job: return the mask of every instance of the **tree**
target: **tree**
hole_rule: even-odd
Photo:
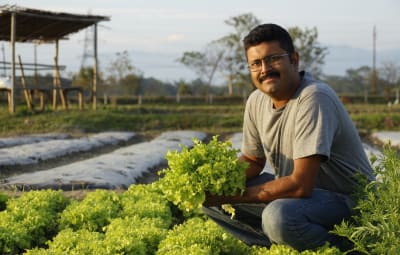
[[[233,28],[233,32],[209,43],[205,51],[200,51],[184,52],[182,57],[178,61],[195,71],[203,81],[206,80],[210,84],[216,72],[220,72],[225,77],[227,77],[229,86],[235,85],[245,92],[254,89],[247,69],[247,61],[242,40],[249,32],[252,29],[261,23],[259,19],[251,13],[247,13],[229,18],[225,23]],[[309,29],[307,28],[303,30],[297,27],[288,28],[288,31],[291,35],[294,42],[295,46],[301,57],[301,69],[305,69],[313,73],[317,77],[321,75],[322,71],[321,67],[324,63],[324,59],[327,53],[327,48],[320,46],[318,42],[318,33],[316,28]],[[231,86],[228,91],[233,91]]]
[[[124,94],[129,95],[138,95],[140,90],[140,82],[139,84],[140,77],[132,73],[125,75],[124,77],[120,79],[119,84],[122,88]]]
[[[207,83],[208,87],[211,86],[213,79],[223,55],[223,52],[212,46],[212,44],[210,44],[205,48],[204,52],[193,51],[189,52],[184,52],[182,57],[179,59],[177,61],[185,65],[189,68],[196,72],[203,81]]]
[[[390,93],[397,85],[396,98],[397,103],[399,99],[398,96],[399,92],[398,91],[400,87],[400,67],[398,66],[393,62],[384,62],[381,67],[379,71],[380,80],[381,79],[385,82],[384,91],[385,97],[388,98],[390,94]]]
[[[303,30],[298,27],[292,27],[287,29],[292,38],[296,51],[298,51],[300,55],[300,63],[299,70],[306,70],[312,73],[315,77],[320,77],[322,73],[322,67],[324,63],[324,59],[328,52],[326,47],[320,46],[317,40],[318,36],[318,32],[315,26],[312,29],[306,28]]]
[[[80,86],[86,89],[92,88],[91,87],[93,83],[93,68],[91,67],[81,67],[78,73],[79,74],[73,75],[72,80],[72,85],[76,86]]]
[[[369,86],[371,79],[371,68],[368,66],[362,66],[356,69],[348,69],[346,70],[346,74],[349,78],[351,81],[351,85],[353,89],[358,87],[361,91],[362,87],[365,94],[366,95],[367,95],[369,90]]]
[[[234,32],[215,40],[208,44],[204,51],[200,52],[198,51],[184,52],[182,57],[178,61],[196,72],[202,80],[210,86],[217,71],[221,72],[223,76],[228,78],[229,90],[231,92],[233,83],[240,84],[245,88],[246,84],[251,84],[247,71],[243,45],[241,40],[252,28],[261,22],[251,13],[247,13],[238,16],[232,17],[224,22],[234,28]]]
[[[244,88],[252,88],[247,69],[247,62],[244,47],[242,41],[244,37],[248,34],[251,29],[260,24],[260,20],[251,13],[247,13],[232,17],[225,21],[225,23],[233,28],[233,32],[214,41],[214,44],[219,45],[220,48],[225,49],[223,60],[219,66],[220,71],[228,78],[228,86],[235,84],[239,87]],[[233,91],[231,86],[228,91]]]
[[[362,66],[355,69],[347,69],[345,76],[338,76],[334,75],[324,76],[322,79],[334,89],[337,93],[346,94],[361,95],[367,93],[369,88],[371,68],[367,66]]]
[[[125,76],[132,73],[136,74],[140,73],[132,64],[128,51],[125,50],[121,52],[117,52],[114,59],[112,59],[108,67],[107,66],[107,71],[109,72],[108,81],[112,84],[110,85],[115,85],[115,83],[119,83]]]
[[[178,80],[180,81],[175,82],[175,86],[177,87],[177,94],[180,95],[191,95],[192,93],[190,86],[183,80]]]

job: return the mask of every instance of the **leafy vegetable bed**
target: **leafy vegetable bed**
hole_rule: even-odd
[[[25,192],[20,197],[10,197],[0,193],[0,254],[140,254],[155,254],[159,255],[180,254],[202,255],[209,254],[248,254],[252,255],[273,254],[342,254],[338,249],[326,246],[314,251],[298,252],[286,246],[274,245],[269,249],[255,246],[249,247],[223,230],[210,220],[206,219],[199,208],[204,199],[204,191],[216,194],[229,194],[243,190],[243,165],[230,159],[236,157],[236,152],[226,143],[221,143],[215,137],[207,146],[197,141],[194,149],[184,149],[181,153],[171,152],[167,155],[170,167],[163,171],[164,177],[154,183],[146,185],[133,185],[122,193],[106,190],[97,190],[87,193],[86,197],[80,201],[64,197],[62,191],[46,190]],[[349,222],[337,226],[336,232],[347,237],[355,243],[355,249],[368,254],[400,254],[400,221],[399,217],[400,199],[400,157],[392,151],[387,151],[384,158],[376,169],[380,177],[379,181],[368,186],[358,206],[359,214]],[[223,180],[228,167],[236,180]]]

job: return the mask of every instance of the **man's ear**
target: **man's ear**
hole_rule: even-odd
[[[293,52],[295,53],[292,53],[290,57],[291,61],[291,62],[295,67],[298,71],[299,65],[299,57],[300,59],[298,52]]]

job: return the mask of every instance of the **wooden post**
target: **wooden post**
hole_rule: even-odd
[[[10,37],[11,53],[11,95],[9,98],[9,112],[11,113],[15,113],[15,50],[16,30],[16,13],[12,11],[11,18],[11,33]]]
[[[106,105],[108,104],[108,100],[107,95],[105,92],[103,95],[103,104]]]
[[[24,73],[24,69],[22,63],[22,61],[20,55],[18,55],[19,67],[20,67],[21,75],[21,79],[22,87],[24,91],[24,94],[28,110],[32,110],[32,95],[31,95],[29,90],[27,87]]]
[[[61,80],[60,76],[58,63],[59,47],[59,42],[57,39],[55,42],[55,47],[54,66],[53,86],[53,109],[56,110],[57,108],[57,91],[59,92],[63,109],[65,110],[67,109],[67,105],[66,98],[64,92],[62,88]]]
[[[93,110],[97,111],[97,94],[96,96],[97,90],[97,70],[98,66],[97,57],[97,23],[95,23],[94,26],[94,54],[93,73],[93,83],[92,90],[93,106]]]
[[[227,77],[228,81],[228,95],[231,96],[232,96],[233,92],[232,77],[232,76],[230,73]]]
[[[83,110],[83,92],[79,91],[77,92],[78,94],[78,102],[79,110]]]
[[[57,108],[57,89],[56,70],[56,66],[54,66],[53,75],[53,110],[56,110]],[[56,40],[55,43],[55,55],[54,59],[55,63],[57,62],[58,50],[58,40]]]
[[[56,93],[58,88],[59,92],[63,109],[65,110],[68,108],[66,94],[62,86],[60,72],[59,73],[58,59],[56,56],[54,59],[55,77]]]

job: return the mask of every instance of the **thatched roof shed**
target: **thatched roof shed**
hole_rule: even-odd
[[[0,5],[0,40],[9,41],[11,46],[11,59],[12,73],[11,71],[12,94],[14,95],[13,90],[15,82],[15,42],[22,42],[47,43],[55,43],[56,50],[55,58],[57,61],[58,53],[58,41],[61,39],[67,39],[68,35],[75,33],[90,26],[94,26],[94,59],[93,96],[94,94],[93,108],[96,109],[96,98],[97,66],[97,23],[101,21],[108,21],[111,19],[106,16],[88,15],[84,15],[50,11],[21,7],[14,5]],[[14,98],[12,95],[12,102],[9,104],[11,113],[15,111]]]

